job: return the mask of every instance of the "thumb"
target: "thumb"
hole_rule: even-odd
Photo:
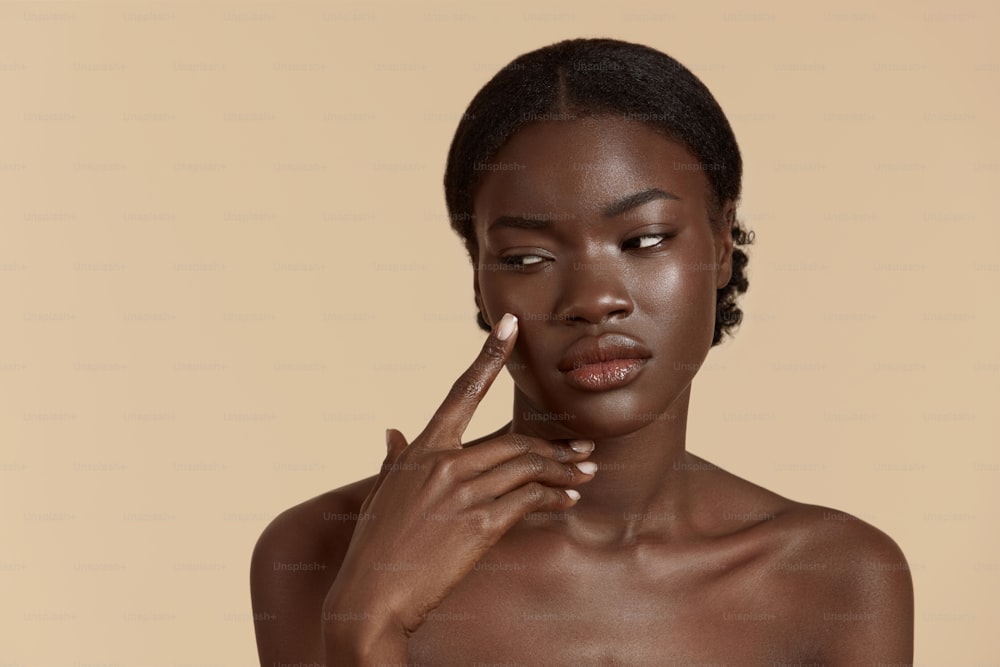
[[[389,427],[386,431],[386,441],[387,451],[386,462],[391,464],[397,459],[402,452],[409,444],[404,436],[399,430]]]

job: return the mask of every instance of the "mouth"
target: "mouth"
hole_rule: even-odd
[[[622,334],[605,334],[600,336],[583,338],[572,345],[560,361],[558,367],[570,385],[582,391],[604,391],[624,386],[636,378],[651,356],[650,351],[637,340]]]

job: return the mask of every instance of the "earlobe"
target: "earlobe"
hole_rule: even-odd
[[[722,215],[723,222],[720,230],[716,236],[717,255],[716,259],[718,268],[717,283],[717,289],[723,289],[730,281],[733,273],[732,262],[734,243],[732,228],[735,223],[735,203],[728,200],[723,208]]]

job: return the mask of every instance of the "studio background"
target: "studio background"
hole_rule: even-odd
[[[918,665],[997,665],[998,540],[998,240],[998,10],[993,2],[862,3],[442,3],[7,2],[0,5],[0,548],[0,663],[7,665],[250,665],[256,660],[248,587],[249,554],[260,531],[279,510],[377,471],[388,425],[414,438],[484,339],[474,322],[471,270],[460,242],[448,226],[441,182],[450,135],[471,97],[497,69],[519,54],[570,36],[607,36],[645,43],[677,57],[707,84],[731,120],[746,163],[741,216],[754,231],[744,323],[734,338],[713,349],[694,383],[688,438],[691,451],[782,495],[856,514],[892,535],[909,558],[916,589],[916,659]],[[512,383],[501,376],[466,434],[471,439],[508,421]]]

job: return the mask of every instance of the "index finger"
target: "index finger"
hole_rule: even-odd
[[[516,316],[506,312],[485,342],[477,358],[453,384],[445,398],[419,437],[430,448],[460,448],[462,436],[480,402],[505,364],[514,345],[518,328]]]

